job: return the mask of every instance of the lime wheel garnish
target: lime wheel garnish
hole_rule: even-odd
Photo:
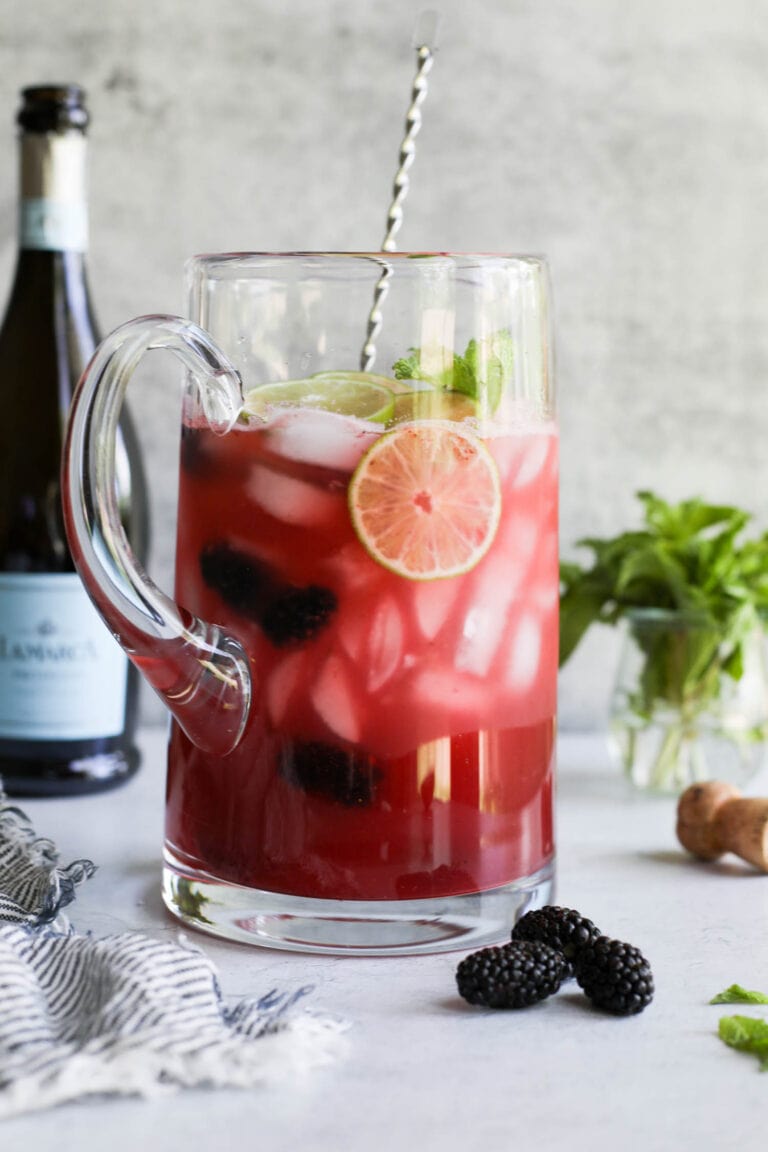
[[[363,456],[352,477],[348,494],[351,519],[357,536],[371,557],[384,567],[410,580],[430,580],[458,575],[470,571],[488,551],[497,530],[501,508],[500,484],[495,461],[480,437],[445,421],[421,421],[399,426],[381,436]]]
[[[244,396],[243,411],[248,416],[263,416],[268,406],[314,408],[360,419],[384,423],[393,415],[394,396],[388,387],[380,382],[383,378],[355,372],[323,373],[310,378],[261,385],[249,390]]]

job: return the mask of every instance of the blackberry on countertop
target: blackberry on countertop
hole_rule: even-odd
[[[459,994],[471,1004],[500,1009],[521,1009],[543,1000],[558,990],[567,972],[567,962],[561,953],[545,944],[531,941],[516,941],[502,946],[486,948],[471,954],[459,963],[456,973],[456,980]]]
[[[568,974],[573,976],[573,961],[582,948],[598,939],[601,933],[593,922],[572,909],[549,905],[539,909],[533,910],[524,915],[515,925],[512,931],[512,940],[540,941],[562,952],[568,962]]]
[[[652,1001],[654,990],[654,984],[650,965],[637,947],[601,935],[597,940],[580,950],[575,962],[575,972],[577,981],[588,998],[599,1008],[617,1015],[632,1015],[640,1012]]]

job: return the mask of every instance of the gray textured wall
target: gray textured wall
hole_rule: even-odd
[[[768,366],[768,4],[761,0],[430,0],[442,16],[441,48],[434,68],[401,247],[544,252],[551,261],[556,296],[558,365],[563,442],[561,537],[566,554],[580,535],[617,531],[634,520],[634,490],[650,486],[673,498],[695,494],[745,504],[764,525],[768,506],[763,459],[768,430],[768,408],[763,399]],[[12,120],[22,84],[73,79],[88,87],[92,112],[92,280],[104,329],[140,312],[182,309],[180,270],[184,256],[200,250],[314,248],[365,249],[379,244],[414,62],[410,41],[418,6],[410,0],[185,0],[81,0],[74,6],[51,0],[0,0],[0,281],[10,278],[15,238],[15,147]],[[150,363],[136,386],[152,483],[155,524],[154,575],[170,585],[177,401],[171,373]],[[602,717],[617,639],[610,633],[592,635],[561,678],[561,717],[565,726],[587,726]]]

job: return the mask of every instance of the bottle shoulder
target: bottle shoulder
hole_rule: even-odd
[[[83,261],[67,259],[77,254],[23,251],[20,255],[4,316],[0,325],[0,390],[6,398],[10,392],[32,388],[40,401],[48,397],[56,407],[67,406],[72,390],[99,340]]]

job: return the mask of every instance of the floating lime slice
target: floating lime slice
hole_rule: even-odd
[[[411,379],[400,379],[379,374],[356,371],[345,371],[334,370],[314,374],[312,380],[332,380],[357,381],[366,383],[371,382],[385,387],[395,394],[412,394],[418,392],[434,392],[434,385],[427,381]]]
[[[378,382],[382,378],[355,372],[322,373],[309,378],[262,385],[249,390],[244,397],[243,411],[250,416],[263,416],[268,406],[282,406],[314,408],[384,424],[391,419],[394,409],[394,396],[387,386]]]
[[[395,378],[380,374],[349,370],[332,370],[315,373],[310,378],[315,381],[334,381],[353,382],[366,384],[370,383],[385,387],[394,392],[401,391],[401,382]]]
[[[389,423],[401,423],[424,419],[435,419],[453,421],[459,421],[477,416],[477,410],[474,400],[460,392],[440,390],[418,390],[400,394],[395,397],[393,414]]]

